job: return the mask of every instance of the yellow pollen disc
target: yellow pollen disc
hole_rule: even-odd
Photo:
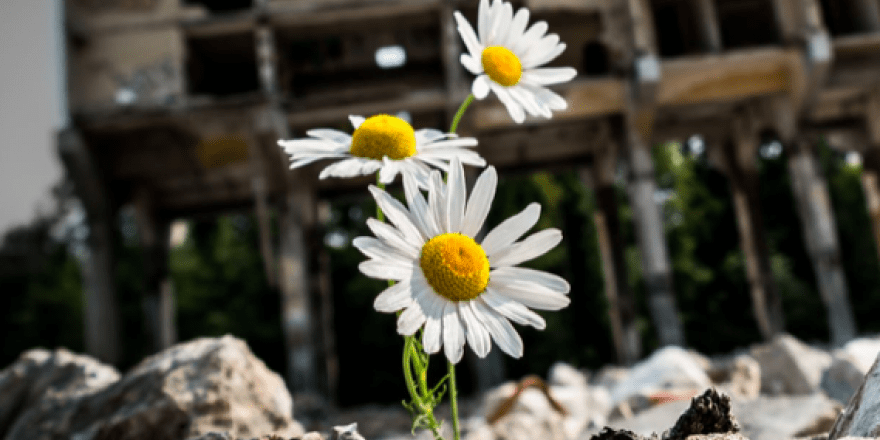
[[[518,57],[511,51],[505,47],[497,46],[490,46],[483,50],[481,57],[482,59],[482,65],[489,78],[501,85],[509,87],[517,84],[522,76],[522,64]]]
[[[489,262],[483,249],[470,237],[457,233],[446,233],[435,237],[428,241],[421,250],[420,265],[430,286],[440,295],[451,301],[463,301],[477,298],[485,289],[489,280]]]
[[[365,120],[353,133],[350,153],[355,156],[379,160],[386,156],[390,159],[399,160],[413,156],[416,152],[416,143],[414,130],[410,124],[398,117],[387,115],[376,115]]]

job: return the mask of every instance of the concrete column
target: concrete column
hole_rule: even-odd
[[[663,223],[660,208],[654,199],[656,188],[653,160],[647,142],[641,138],[635,129],[627,129],[627,161],[629,166],[628,191],[633,213],[637,239],[642,261],[644,279],[648,295],[649,306],[661,345],[685,345],[685,340],[682,324],[678,316],[677,308],[674,296],[671,268],[665,240]]]
[[[310,262],[307,235],[315,219],[315,196],[309,188],[293,188],[286,198],[286,205],[281,219],[280,279],[282,323],[288,357],[287,374],[288,385],[294,393],[301,392],[319,395],[320,388],[317,377],[316,363],[315,331],[312,316],[310,266]]]
[[[113,212],[108,193],[95,164],[92,156],[80,133],[74,129],[67,129],[59,132],[57,140],[59,152],[66,169],[86,210],[89,229],[89,236],[87,240],[87,254],[81,262],[85,308],[85,341],[87,353],[104,362],[112,364],[118,362],[120,357],[119,312],[114,284],[115,262],[113,248],[114,241]]]
[[[168,257],[170,242],[170,224],[167,220],[158,218],[152,199],[148,192],[142,190],[137,192],[135,196],[135,213],[143,258],[147,295],[143,305],[146,323],[153,340],[153,350],[157,352],[166,349],[175,343],[177,338],[174,309],[174,292],[173,285],[169,276]]]
[[[867,209],[871,222],[875,243],[877,247],[878,256],[880,256],[880,147],[871,148],[864,154],[863,163],[864,165],[861,177],[862,186],[865,194]]]
[[[818,165],[811,145],[808,141],[800,140],[790,144],[791,148],[788,160],[794,194],[810,255],[815,271],[820,292],[827,309],[832,344],[839,346],[856,336],[855,322],[848,297],[848,290],[841,261],[836,229],[836,225],[826,184]]]
[[[735,140],[723,143],[723,151],[724,168],[729,180],[735,208],[740,241],[746,264],[747,275],[753,308],[753,312],[764,340],[770,340],[776,335],[784,331],[784,317],[781,299],[772,272],[770,257],[760,204],[758,178],[754,157],[757,150],[758,136],[754,132],[746,136],[734,136]],[[748,154],[737,154],[745,150]]]
[[[597,206],[593,216],[603,269],[604,287],[608,308],[609,320],[618,363],[625,365],[633,365],[641,357],[641,342],[636,324],[635,300],[629,286],[624,252],[625,247],[620,230],[616,192],[613,182],[613,176],[603,175],[594,168],[581,170],[581,180],[589,188],[593,189]]]

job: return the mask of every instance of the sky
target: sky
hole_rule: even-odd
[[[48,209],[51,200],[49,190],[62,177],[62,167],[55,148],[54,133],[60,127],[63,116],[61,104],[61,79],[60,23],[56,0],[0,0],[0,236],[11,226],[27,223],[33,219],[39,208]]]

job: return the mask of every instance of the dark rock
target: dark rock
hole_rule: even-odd
[[[730,398],[724,394],[720,394],[714,389],[708,389],[701,395],[692,399],[690,407],[681,416],[664,437],[664,440],[683,440],[692,435],[700,435],[722,433],[734,433],[739,432],[740,428],[735,418],[731,413],[731,407]]]
[[[634,432],[624,429],[614,429],[609,427],[605,427],[599,433],[592,436],[589,440],[646,440],[653,437],[646,438]]]

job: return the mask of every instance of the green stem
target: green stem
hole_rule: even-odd
[[[466,99],[461,105],[455,115],[450,129],[450,133],[455,133],[458,127],[458,125],[462,117],[469,105],[473,102],[475,98],[473,94],[469,94],[469,95]]]
[[[454,440],[460,440],[460,435],[457,400],[457,392],[455,370],[455,366],[452,362],[448,362],[449,387],[450,393],[450,400],[452,421],[452,425]]]

